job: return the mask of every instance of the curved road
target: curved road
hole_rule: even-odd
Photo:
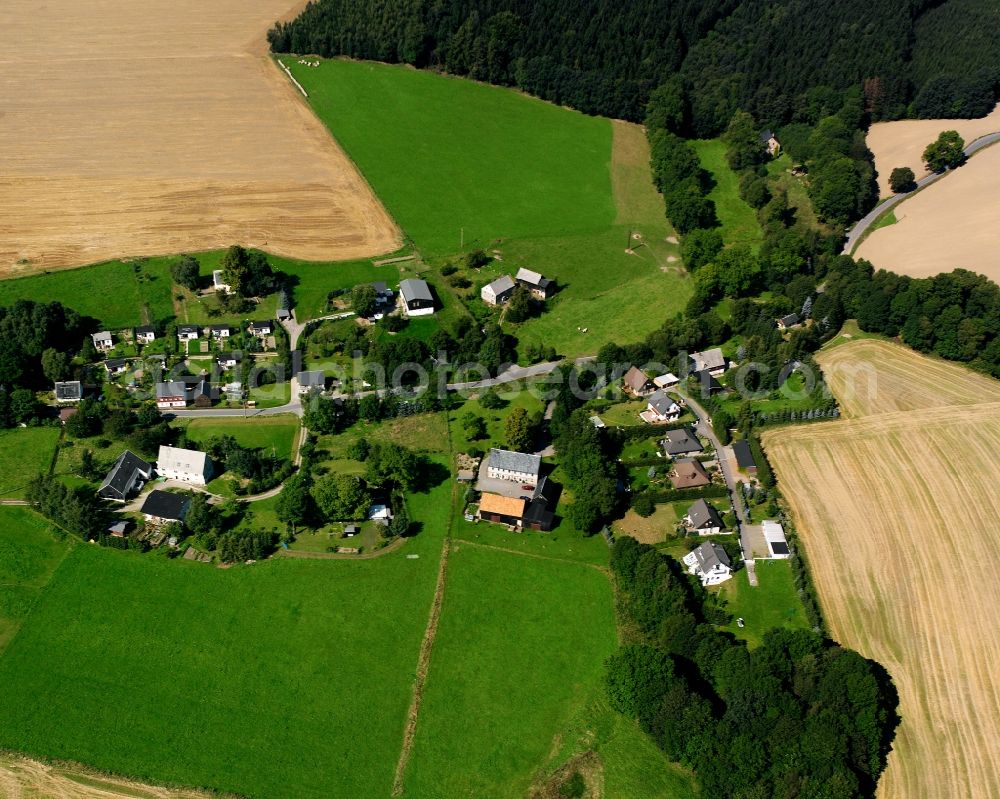
[[[930,174],[918,181],[915,188],[909,192],[897,194],[882,202],[855,224],[853,228],[848,232],[843,250],[847,254],[851,254],[871,227],[874,222],[886,212],[919,190],[928,186],[947,175],[951,169],[944,172]],[[964,152],[967,159],[980,150],[988,146],[1000,141],[1000,132],[995,132],[981,137],[972,142],[965,148]]]

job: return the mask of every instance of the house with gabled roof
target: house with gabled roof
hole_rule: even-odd
[[[140,326],[135,328],[135,339],[138,343],[147,344],[152,343],[156,337],[155,327],[146,325],[148,326]]]
[[[732,567],[730,559],[722,546],[713,541],[706,541],[682,558],[683,562],[688,568],[689,573],[697,576],[703,586],[716,585],[726,581],[732,577]]]
[[[541,456],[494,448],[491,448],[486,459],[486,472],[488,478],[524,484],[534,487],[538,484],[541,468]]]
[[[222,352],[217,355],[216,361],[221,368],[226,369],[233,368],[239,365],[242,361],[242,353],[238,351],[234,351],[232,352]]]
[[[739,469],[746,472],[751,475],[756,474],[757,470],[757,465],[754,458],[748,441],[744,439],[740,439],[733,442],[732,448],[737,465]]]
[[[142,484],[153,476],[153,466],[127,450],[122,453],[106,476],[96,494],[102,498],[121,502],[125,502],[133,493],[141,489]]]
[[[99,351],[104,352],[113,349],[114,345],[112,335],[109,331],[100,331],[100,332],[92,334],[92,338],[95,348]]]
[[[405,315],[410,316],[417,316],[432,315],[434,311],[434,300],[429,286],[425,280],[410,278],[401,281],[399,286],[400,290],[400,299]]]
[[[176,328],[177,337],[179,341],[186,342],[199,339],[201,330],[199,326],[195,325],[178,325]]]
[[[796,313],[792,313],[775,320],[778,329],[783,331],[797,326],[800,322],[800,316]]]
[[[705,487],[711,483],[711,479],[700,462],[690,458],[676,460],[670,479],[675,489]]]
[[[517,272],[515,278],[517,283],[526,287],[536,299],[544,300],[549,298],[555,292],[556,286],[555,281],[544,277],[539,273],[527,269],[522,267]]]
[[[527,505],[527,501],[521,498],[509,497],[484,492],[480,499],[477,515],[479,519],[495,523],[508,525],[512,527],[519,527]]]
[[[682,520],[687,529],[700,535],[712,535],[724,532],[726,528],[724,523],[716,508],[703,499],[698,499],[690,507]]]
[[[201,451],[161,445],[159,449],[157,460],[157,472],[164,478],[186,482],[198,485],[205,485],[211,478],[213,471],[212,463],[206,452]]]
[[[147,523],[153,526],[158,526],[175,522],[182,522],[185,517],[190,504],[190,497],[183,495],[155,489],[146,497],[140,511],[145,518]]]
[[[119,358],[121,359],[106,359],[103,364],[109,376],[117,376],[122,374],[127,371],[128,365],[127,359]]]
[[[681,406],[666,391],[661,389],[649,396],[648,400],[647,409],[640,414],[640,418],[651,424],[661,424],[676,420],[681,416],[682,412]]]
[[[482,288],[480,292],[481,299],[488,304],[494,306],[503,304],[509,301],[516,287],[514,280],[508,275],[504,275],[494,280]]]
[[[630,394],[637,397],[645,396],[653,393],[656,389],[654,384],[647,374],[642,370],[632,365],[623,377],[623,388]]]
[[[220,340],[225,338],[229,338],[231,334],[231,329],[229,325],[221,324],[208,325],[208,331],[211,337],[216,340]]]
[[[717,377],[723,374],[726,370],[728,363],[726,358],[720,348],[714,348],[701,352],[697,352],[690,355],[691,369],[692,372],[708,372],[709,375]]]
[[[325,373],[321,370],[313,370],[309,371],[302,371],[297,374],[298,388],[299,395],[309,394],[315,392],[322,392],[325,388],[325,382],[326,378]]]
[[[663,443],[665,454],[670,457],[674,457],[699,453],[703,451],[703,447],[698,439],[692,432],[689,427],[683,427],[667,431]]]
[[[263,338],[272,334],[274,329],[272,321],[268,320],[262,321],[252,321],[248,324],[247,331],[250,335],[259,338]]]
[[[188,399],[188,386],[182,381],[168,381],[156,383],[156,397],[157,407],[161,409],[182,408],[186,407]]]

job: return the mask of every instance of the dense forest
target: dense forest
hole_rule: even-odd
[[[877,120],[941,111],[941,90],[952,87],[951,110],[960,115],[983,115],[985,99],[995,100],[998,74],[994,57],[997,12],[982,0],[846,0],[823,4],[802,0],[636,0],[628,3],[589,0],[315,0],[293,21],[277,24],[268,35],[273,50],[406,63],[520,88],[540,97],[596,114],[642,122],[650,93],[676,75],[683,106],[684,134],[705,137],[721,134],[736,110],[748,111],[762,124],[777,126],[800,120],[803,109],[814,109],[819,95],[862,90],[865,112]],[[972,19],[977,47],[965,45]]]
[[[898,721],[896,692],[881,666],[810,631],[771,630],[756,650],[715,629],[719,609],[704,606],[677,563],[654,548],[624,536],[613,546],[611,564],[620,596],[619,608],[628,634],[624,645],[607,661],[606,684],[612,705],[637,721],[669,758],[694,769],[703,796],[782,799],[806,797],[845,799],[873,796]]]

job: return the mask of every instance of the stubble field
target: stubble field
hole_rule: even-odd
[[[855,358],[877,370],[877,391],[869,400],[865,390],[844,404],[847,420],[769,432],[763,440],[797,521],[831,633],[839,641],[884,664],[899,690],[902,721],[878,794],[881,799],[941,799],[1000,796],[1000,682],[993,667],[1000,645],[994,610],[1000,603],[1000,586],[989,574],[1000,553],[1000,497],[995,486],[1000,467],[1000,385],[959,367],[925,358],[888,342],[848,342],[819,357],[837,396],[845,394],[851,372],[836,368]]]
[[[386,211],[277,66],[267,58],[264,34],[274,20],[295,11],[296,0],[220,0],[209,4],[186,0],[169,4],[53,1],[40,5],[29,0],[11,0],[0,7],[0,28],[6,32],[0,100],[0,277],[124,256],[216,249],[236,242],[311,261],[365,257],[397,249],[401,236]]]

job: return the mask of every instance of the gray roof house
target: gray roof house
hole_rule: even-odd
[[[703,535],[710,535],[719,533],[725,530],[725,526],[717,510],[704,499],[699,499],[690,506],[684,520],[686,526],[691,530]]]
[[[196,325],[178,325],[176,329],[177,336],[180,341],[186,341],[198,339],[201,331],[200,327]]]
[[[111,333],[108,331],[102,331],[91,335],[95,347],[99,350],[108,350],[113,348],[113,341]]]
[[[515,280],[520,284],[528,288],[534,296],[540,299],[547,299],[555,291],[555,281],[545,278],[539,273],[521,267],[516,274]]]
[[[498,479],[525,483],[533,486],[537,484],[541,468],[541,456],[494,448],[490,448],[487,458],[487,476],[492,479]]]
[[[731,562],[723,547],[712,541],[705,541],[682,559],[687,568],[689,573],[698,576],[703,586],[719,584],[731,578],[732,574]]]
[[[707,371],[713,376],[719,376],[726,370],[727,364],[727,360],[723,354],[721,348],[715,348],[702,352],[693,353],[690,357],[692,364],[692,371],[697,372]]]
[[[322,391],[325,387],[325,373],[320,370],[315,370],[311,371],[302,371],[298,373],[297,377],[299,385],[299,394],[305,394],[314,391]]]
[[[101,498],[123,502],[127,499],[139,482],[149,480],[153,473],[152,465],[139,458],[127,449],[119,457],[98,490],[98,494]]]
[[[516,288],[516,282],[508,275],[503,275],[485,286],[480,291],[481,299],[488,304],[494,306],[502,304],[508,301]]]
[[[407,316],[429,315],[434,313],[434,301],[429,285],[421,279],[408,278],[400,282],[400,293],[404,310]]]
[[[785,330],[799,324],[800,320],[798,313],[792,313],[780,318],[776,320],[776,324],[779,330]]]
[[[653,393],[648,399],[647,410],[651,418],[646,421],[663,422],[679,418],[682,412],[680,406],[666,391],[661,389]]]
[[[164,408],[183,407],[187,405],[188,387],[185,382],[181,381],[157,382],[156,389],[156,394],[157,406],[162,409]]]
[[[757,467],[750,447],[748,441],[744,439],[741,439],[733,442],[732,447],[735,458],[739,469],[748,471],[750,473],[756,473]]]
[[[670,456],[684,455],[701,452],[703,448],[698,439],[693,435],[688,427],[683,427],[678,429],[667,431],[663,444],[665,453]]]
[[[273,323],[269,320],[263,321],[251,321],[248,325],[247,329],[250,334],[259,337],[270,335],[273,331]]]
[[[81,400],[83,396],[83,389],[81,381],[58,381],[54,383],[54,394],[57,402],[77,402]]]
[[[135,328],[135,334],[136,340],[142,343],[150,343],[155,340],[156,336],[154,326],[140,326]]]

